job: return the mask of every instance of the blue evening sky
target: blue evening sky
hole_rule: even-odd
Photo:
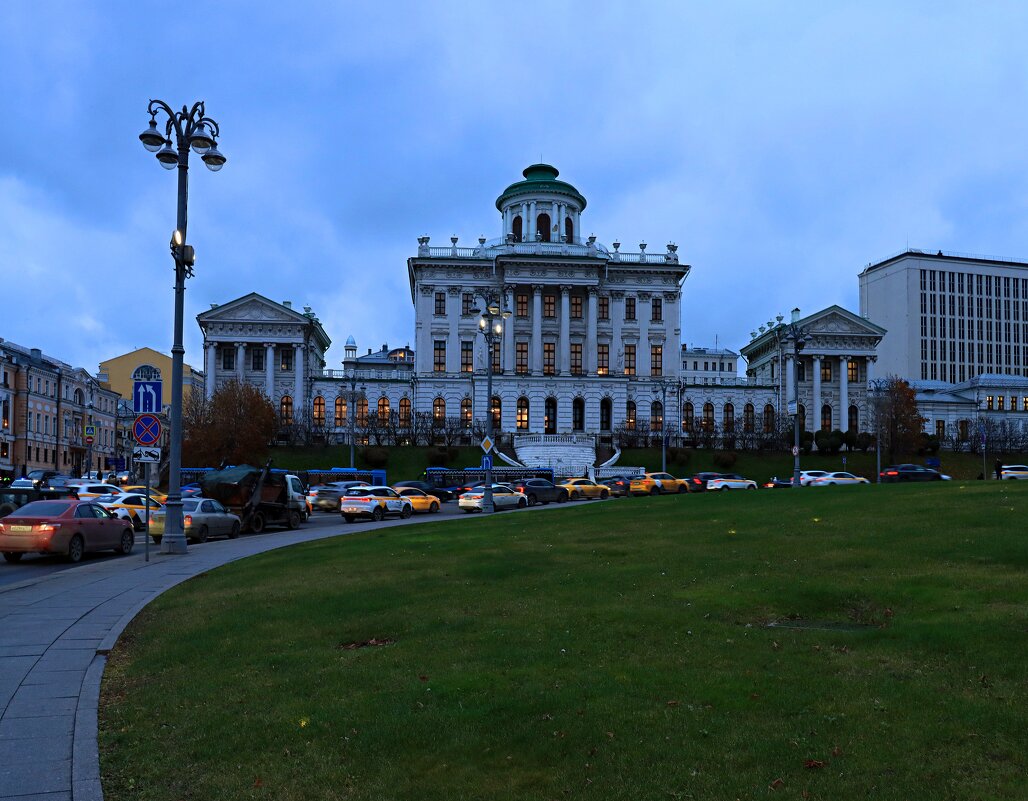
[[[653,252],[673,240],[693,270],[684,287],[682,330],[688,344],[742,347],[759,324],[798,305],[805,313],[836,303],[859,312],[857,275],[864,265],[909,247],[1028,258],[1028,70],[1025,57],[1028,5],[1022,2],[522,2],[254,3],[53,2],[5,0],[0,6],[0,262],[4,282],[0,335],[95,371],[98,362],[142,345],[171,351],[173,277],[167,243],[175,222],[175,172],[165,172],[137,140],[151,96],[179,106],[201,98],[222,127],[227,166],[214,175],[195,156],[191,165],[189,237],[199,257],[187,290],[186,361],[203,366],[196,313],[252,291],[314,309],[333,341],[328,366],[340,368],[343,341],[353,333],[361,349],[412,342],[413,318],[405,261],[425,233],[437,244],[500,235],[495,197],[533,161],[550,162],[589,199],[582,231],[635,252],[644,240]]]

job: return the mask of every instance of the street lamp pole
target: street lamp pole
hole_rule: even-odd
[[[472,309],[472,313],[480,313],[479,327],[487,345],[486,360],[487,388],[486,410],[487,424],[486,429],[487,437],[491,442],[494,436],[492,405],[493,352],[494,344],[503,333],[503,321],[510,317],[511,313],[504,303],[501,309],[500,297],[495,293],[487,291],[480,296],[485,302],[485,310]],[[485,473],[485,486],[482,512],[488,514],[494,512],[492,463],[490,456]]]
[[[794,459],[792,488],[799,488],[801,484],[800,455],[800,443],[801,437],[798,399],[799,395],[798,378],[798,364],[801,351],[805,348],[808,337],[807,332],[798,325],[801,310],[794,308],[791,314],[791,322],[785,326],[786,332],[784,340],[792,343],[793,355],[791,373],[793,392],[793,398],[791,402],[787,397],[787,412],[792,415],[794,432],[793,457]]]
[[[220,128],[214,120],[206,116],[204,102],[198,101],[190,110],[184,105],[178,113],[162,100],[150,100],[147,110],[151,117],[149,127],[138,136],[144,147],[155,154],[162,167],[169,170],[178,167],[177,215],[176,228],[171,240],[171,249],[175,264],[174,336],[172,350],[172,372],[169,471],[169,488],[166,506],[165,528],[160,551],[167,554],[185,554],[187,549],[183,525],[181,491],[182,398],[183,388],[183,328],[185,279],[192,276],[193,248],[187,244],[188,160],[190,147],[199,155],[210,170],[219,171],[227,159],[217,148],[216,137],[220,135]],[[159,112],[167,117],[163,134],[158,130],[156,119]],[[175,149],[170,137],[175,132]]]
[[[666,461],[666,445],[667,441],[666,430],[666,420],[667,416],[666,401],[667,390],[677,385],[676,381],[666,378],[662,378],[655,383],[661,392],[661,424],[660,428],[661,440],[661,453],[662,457],[661,468],[662,472],[667,472]]]

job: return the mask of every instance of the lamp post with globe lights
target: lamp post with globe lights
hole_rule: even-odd
[[[194,250],[187,243],[188,163],[191,148],[212,172],[220,170],[227,160],[216,145],[220,130],[216,121],[206,115],[204,101],[195,102],[191,109],[184,105],[178,113],[162,100],[150,100],[147,110],[151,117],[149,126],[138,136],[144,147],[155,155],[162,167],[169,170],[178,167],[177,218],[171,241],[171,250],[175,264],[174,337],[172,349],[172,371],[169,470],[169,484],[165,533],[161,542],[161,553],[182,554],[188,552],[183,526],[181,492],[182,399],[183,381],[183,317],[185,278],[193,276]],[[162,132],[158,128],[157,117],[160,113],[167,117]]]
[[[487,347],[486,358],[487,386],[486,414],[487,420],[487,437],[492,443],[493,437],[492,384],[493,372],[493,355],[494,345],[503,334],[503,321],[512,316],[504,301],[501,306],[500,294],[486,290],[481,296],[485,303],[485,310],[475,308],[471,309],[471,314],[479,314],[479,328],[486,342]],[[485,473],[485,486],[482,511],[487,514],[495,511],[493,500],[493,477],[490,456]]]

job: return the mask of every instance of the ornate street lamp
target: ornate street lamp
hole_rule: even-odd
[[[798,325],[800,310],[797,308],[792,311],[791,323],[782,326],[779,319],[779,326],[784,328],[783,342],[792,345],[793,357],[792,372],[793,400],[788,404],[787,412],[793,417],[794,427],[794,440],[793,453],[794,459],[793,482],[793,488],[801,487],[800,464],[800,421],[798,410],[799,389],[798,384],[798,363],[800,354],[811,338],[807,331]]]
[[[487,290],[479,294],[485,305],[485,310],[472,309],[471,314],[480,314],[479,329],[485,340],[487,348],[486,358],[487,378],[487,398],[486,402],[487,436],[489,440],[493,441],[492,387],[493,367],[493,347],[503,334],[503,321],[511,317],[511,311],[507,308],[504,301],[501,307],[501,296],[494,291]],[[487,514],[494,511],[492,486],[493,482],[491,457],[485,472],[485,487],[482,511]]]
[[[678,380],[666,377],[663,377],[653,382],[654,387],[660,390],[661,394],[661,428],[660,426],[662,457],[662,472],[667,472],[666,460],[667,426],[666,428],[667,414],[666,399],[668,391],[679,387],[680,385]]]
[[[162,167],[169,170],[178,166],[177,220],[171,243],[171,250],[175,264],[174,342],[172,348],[172,371],[168,500],[166,504],[165,532],[161,544],[161,553],[182,554],[188,552],[183,526],[181,492],[182,397],[183,381],[183,314],[185,277],[191,277],[194,260],[193,248],[186,244],[188,183],[188,161],[190,148],[201,157],[208,169],[217,172],[225,163],[227,158],[218,150],[216,139],[221,133],[217,122],[206,116],[204,102],[198,101],[190,110],[184,105],[178,113],[162,100],[150,100],[147,110],[151,118],[149,126],[138,136],[144,147],[155,155]],[[158,128],[156,118],[161,112],[167,117],[162,133]]]
[[[366,388],[363,384],[359,393],[356,386],[358,376],[357,371],[358,363],[356,359],[345,359],[343,363],[345,371],[348,375],[350,386],[348,401],[349,406],[348,411],[349,444],[350,450],[350,468],[355,469],[355,426],[357,411],[357,398],[365,396]]]

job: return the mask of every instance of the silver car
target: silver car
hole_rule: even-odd
[[[187,498],[182,501],[183,520],[185,535],[190,543],[203,543],[211,536],[226,536],[232,540],[240,535],[241,525],[239,517],[229,512],[216,500],[205,498]],[[160,544],[165,528],[166,509],[151,512],[150,535],[156,543]]]

